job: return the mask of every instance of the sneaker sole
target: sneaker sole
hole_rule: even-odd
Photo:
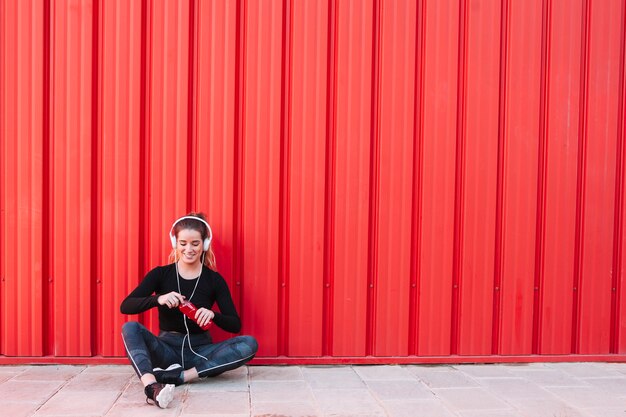
[[[159,393],[155,399],[157,404],[160,408],[166,408],[172,400],[173,398],[174,385],[170,384],[167,384]]]
[[[153,371],[168,371],[176,369],[181,369],[182,371],[182,365],[178,364],[173,364],[168,367],[169,368],[164,369],[159,367],[153,369]]]

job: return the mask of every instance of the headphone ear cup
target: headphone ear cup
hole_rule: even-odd
[[[176,237],[172,235],[170,235],[171,244],[173,249],[176,249],[177,243]]]
[[[209,238],[205,238],[203,242],[203,248],[204,252],[207,252],[209,249],[210,244],[210,240]]]

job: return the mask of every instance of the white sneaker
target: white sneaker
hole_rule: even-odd
[[[166,408],[173,398],[174,385],[170,384],[162,384],[157,382],[149,385],[145,388],[145,392],[147,397],[146,401],[151,400],[160,408]]]

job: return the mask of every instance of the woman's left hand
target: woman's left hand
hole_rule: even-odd
[[[195,317],[195,321],[196,320],[200,327],[202,327],[209,323],[215,317],[215,313],[212,310],[202,307],[197,310]]]

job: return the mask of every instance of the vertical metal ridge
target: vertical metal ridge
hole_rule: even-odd
[[[417,10],[415,1],[381,2],[379,64],[378,84],[379,96],[378,100],[377,179],[376,233],[375,306],[375,338],[374,351],[377,356],[407,355],[409,343],[409,321],[411,278],[411,247],[414,162],[414,148],[415,55],[416,50],[415,37]]]
[[[613,260],[613,269],[611,291],[611,312],[610,335],[609,352],[615,354],[619,353],[620,325],[620,307],[623,270],[622,252],[624,245],[623,237],[624,225],[624,195],[625,149],[624,114],[626,93],[625,92],[625,65],[624,61],[626,56],[626,2],[622,2],[622,8],[621,25],[619,79],[618,121],[616,163],[615,206],[615,214]]]
[[[454,235],[453,262],[452,305],[452,315],[450,349],[452,355],[458,354],[460,345],[460,308],[461,262],[463,247],[463,223],[465,154],[465,145],[466,135],[465,131],[466,105],[466,85],[467,70],[466,66],[467,38],[468,0],[462,0],[459,7],[459,34],[457,100],[457,125],[456,130],[457,142],[456,153]]]
[[[290,202],[291,166],[290,156],[291,144],[292,71],[293,19],[293,0],[284,0],[282,12],[282,42],[281,65],[282,75],[281,92],[280,163],[279,208],[279,232],[278,269],[279,275],[277,292],[279,305],[278,314],[278,339],[277,343],[279,356],[288,355],[289,339],[289,287],[288,289],[290,270]]]
[[[101,212],[100,205],[102,200],[101,167],[102,146],[101,139],[101,82],[100,55],[102,51],[100,33],[101,0],[93,0],[92,7],[92,43],[91,118],[91,195],[91,230],[97,236],[102,236]],[[102,243],[101,239],[95,239],[90,247],[92,260],[90,264],[90,293],[92,305],[99,307],[91,314],[90,338],[92,354],[100,354],[99,348],[102,334],[102,300],[101,269],[102,263],[100,257]]]
[[[413,160],[413,183],[411,239],[410,283],[409,302],[409,338],[408,355],[418,355],[419,295],[421,248],[421,227],[423,196],[423,153],[424,131],[423,125],[424,109],[424,67],[426,19],[425,15],[427,0],[420,0],[416,8],[416,31],[415,36],[416,40],[415,65],[414,105]]]
[[[245,278],[242,274],[244,270],[243,221],[243,190],[244,166],[243,162],[244,152],[244,138],[245,102],[246,42],[246,0],[238,0],[236,8],[236,29],[235,76],[234,125],[234,165],[233,220],[233,245],[237,261],[233,265],[233,271],[239,290],[239,299],[234,301],[240,306],[239,314],[243,318],[245,306],[243,302],[244,288],[243,282]]]
[[[151,58],[152,36],[152,8],[148,0],[142,0],[141,19],[141,65],[140,108],[140,163],[139,186],[140,192],[139,207],[140,215],[145,216],[143,221],[139,223],[139,239],[143,242],[150,242],[150,230],[151,214],[149,210],[150,176],[151,165],[149,156],[150,152],[151,115],[152,71]],[[138,277],[142,276],[149,270],[149,244],[142,244],[139,252]],[[147,324],[148,317],[147,313],[142,313],[140,319],[142,323]]]
[[[52,180],[52,156],[50,108],[51,92],[51,9],[50,0],[43,0],[44,23],[43,38],[43,94],[42,98],[43,114],[43,148],[42,187],[43,191],[42,202],[42,289],[42,325],[43,355],[47,356],[53,354],[54,332],[53,307],[52,269],[50,251],[53,243],[52,238],[51,192]]]
[[[198,74],[197,67],[197,47],[198,45],[196,27],[197,18],[196,14],[197,0],[189,0],[188,62],[188,81],[187,114],[187,173],[186,212],[194,211],[198,210],[197,194],[198,154],[197,119],[197,78]]]
[[[328,1],[307,2],[291,1],[283,11],[288,17],[285,29],[289,46],[285,48],[285,68],[290,70],[283,81],[287,91],[284,110],[286,135],[282,181],[288,188],[281,194],[286,197],[285,212],[288,216],[282,221],[286,225],[284,234],[287,251],[281,251],[286,257],[286,282],[287,344],[286,349],[290,356],[321,356],[323,342],[324,242],[325,178],[327,91],[326,79],[328,70],[326,59],[328,39]],[[316,306],[313,311],[308,306]]]
[[[333,298],[333,354],[365,356],[367,341],[367,311],[369,231],[369,200],[371,113],[371,79],[372,57],[371,36],[373,6],[371,1],[352,3],[340,1],[336,3],[337,20],[336,33],[336,76],[335,161],[335,203],[333,238],[333,269],[334,279]],[[349,150],[355,150],[354,158],[350,157]],[[353,238],[358,239],[352,246]]]
[[[537,199],[536,224],[535,266],[533,310],[533,322],[531,354],[539,354],[540,349],[542,324],[541,316],[543,304],[543,282],[545,278],[544,270],[545,250],[546,216],[547,165],[548,137],[548,110],[550,103],[549,91],[550,79],[548,75],[550,71],[551,56],[552,10],[552,0],[542,0],[542,33],[541,56],[540,108],[539,113],[539,130],[538,134],[539,140],[538,156]]]
[[[0,85],[3,84],[5,69],[4,61],[6,61],[5,54],[6,53],[4,43],[7,37],[3,35],[0,39],[0,65]],[[6,16],[6,2],[0,2],[0,34],[4,34],[6,26],[5,22]],[[0,97],[0,138],[4,138],[4,132],[5,124],[3,123],[4,119],[3,115],[5,106],[4,103],[6,99],[4,95]],[[1,205],[4,191],[4,187],[0,187],[0,203]],[[3,142],[0,142],[0,158],[4,157],[3,156],[2,146]],[[4,262],[4,259],[0,258],[0,272]],[[2,242],[0,238],[0,251],[3,249]],[[2,218],[0,214],[0,224],[2,224]],[[0,176],[0,182],[4,177]],[[0,169],[0,175],[1,175],[3,171]],[[45,39],[45,31],[44,33],[44,41]]]
[[[501,315],[503,274],[504,239],[503,235],[504,221],[504,194],[506,169],[505,162],[507,143],[507,130],[508,98],[507,92],[508,84],[509,48],[510,32],[510,0],[503,0],[501,8],[500,44],[499,85],[498,135],[497,158],[495,224],[493,302],[492,319],[492,336],[491,347],[493,355],[501,352],[501,331],[502,319]]]
[[[333,352],[333,319],[334,289],[335,228],[336,182],[336,140],[337,94],[337,14],[338,0],[328,0],[328,25],[327,52],[327,79],[326,104],[326,147],[327,153],[325,171],[325,190],[324,231],[325,241],[323,259],[324,282],[323,297],[322,340],[322,355],[331,356]]]
[[[91,247],[78,244],[92,226],[91,205],[92,190],[91,139],[93,122],[91,118],[92,67],[91,34],[92,14],[87,3],[78,5],[76,9],[64,3],[54,5],[55,36],[54,45],[59,47],[59,53],[55,60],[65,72],[55,74],[53,83],[59,90],[58,94],[53,94],[54,110],[53,140],[61,145],[53,150],[53,175],[57,175],[52,191],[61,195],[53,201],[53,271],[58,275],[54,292],[55,300],[56,352],[60,356],[89,356],[91,352],[90,329],[93,313],[89,307],[92,288],[91,277]],[[76,332],[66,331],[71,322]],[[76,183],[72,183],[71,178],[77,178]],[[63,304],[56,297],[62,298]],[[73,75],[77,80],[69,78]]]
[[[249,48],[246,52],[247,65],[257,70],[246,74],[246,110],[250,113],[244,117],[244,146],[243,161],[244,165],[243,216],[243,229],[246,235],[244,249],[249,252],[244,254],[244,272],[250,280],[246,284],[246,291],[262,292],[265,296],[256,300],[255,310],[262,308],[266,313],[262,316],[250,311],[244,312],[243,320],[249,323],[251,332],[259,332],[255,329],[263,328],[263,332],[259,335],[260,355],[276,355],[279,328],[278,315],[279,244],[280,178],[281,156],[280,152],[281,120],[281,87],[282,19],[283,13],[282,2],[261,2],[255,1],[248,4],[247,16]]]
[[[591,18],[591,0],[585,0],[582,19],[582,31],[580,97],[579,120],[579,137],[578,168],[577,189],[575,247],[575,262],[573,282],[573,289],[572,340],[571,353],[578,353],[580,345],[579,337],[580,327],[580,311],[581,293],[580,289],[582,278],[583,246],[584,220],[586,164],[587,121],[588,109],[588,90],[590,39],[589,29]]]
[[[5,204],[6,198],[6,193],[4,183],[6,177],[4,160],[5,132],[5,106],[6,97],[3,93],[0,97],[0,161],[2,164],[0,166],[0,301],[4,293],[4,286],[5,278],[4,271],[5,263],[4,232],[6,229],[6,222],[5,218],[6,214]],[[7,37],[4,33],[6,29],[5,19],[6,11],[6,2],[0,2],[0,90],[5,91],[4,84],[5,75],[4,62],[6,61],[4,44]],[[0,354],[6,354],[4,347],[5,345],[4,329],[5,325],[4,320],[4,313],[0,318]],[[0,310],[1,315],[2,309]]]
[[[56,222],[54,206],[59,198],[55,193],[55,156],[57,145],[54,140],[55,136],[56,122],[54,115],[55,83],[55,74],[57,71],[57,63],[55,57],[57,32],[56,34],[55,7],[51,0],[50,9],[50,48],[51,52],[50,65],[50,98],[49,103],[50,121],[49,125],[50,151],[50,169],[49,173],[50,181],[50,203],[49,207],[50,225],[50,302],[51,338],[53,342],[52,350],[52,354],[58,354],[57,347],[59,343],[56,339],[57,325],[56,317],[57,313],[54,302],[56,281],[58,276],[55,267],[56,260],[55,235],[55,224]]]
[[[3,96],[0,100],[0,167],[0,204],[2,228],[0,233],[1,257],[3,257],[0,286],[2,290],[1,308],[2,352],[12,356],[18,355],[33,356],[41,354],[41,337],[40,328],[41,310],[37,302],[31,303],[31,296],[37,294],[41,280],[39,264],[42,246],[38,245],[41,239],[38,233],[41,226],[41,144],[41,123],[39,109],[34,104],[40,96],[41,80],[37,69],[41,67],[41,40],[38,36],[41,30],[38,20],[41,9],[31,2],[13,2],[0,9],[0,65],[5,66],[0,72],[0,90]]]
[[[4,254],[6,250],[5,245],[6,240],[5,235],[8,223],[6,206],[7,204],[7,194],[5,182],[8,175],[5,161],[7,157],[5,154],[6,141],[5,134],[7,130],[5,117],[7,105],[6,104],[7,99],[5,91],[5,76],[6,48],[5,41],[10,37],[6,35],[7,28],[6,19],[7,19],[6,2],[0,2],[0,89],[2,92],[0,99],[0,300],[4,300],[6,288],[6,271],[7,259]],[[5,304],[3,301],[0,311],[2,315],[0,322],[0,354],[8,354],[7,343],[9,338],[5,333],[6,324],[5,311]]]
[[[381,26],[382,0],[373,0],[373,26],[372,35],[373,39],[372,46],[372,87],[370,144],[371,148],[370,161],[370,195],[369,220],[368,275],[367,315],[366,350],[366,355],[373,355],[375,342],[376,293],[378,250],[379,181],[380,147],[379,123],[380,109],[380,56],[382,27]]]
[[[99,215],[96,221],[99,237],[97,254],[98,270],[97,282],[98,290],[97,310],[102,311],[96,353],[103,356],[123,355],[124,349],[121,338],[110,336],[118,334],[123,323],[136,318],[115,313],[120,301],[133,289],[141,275],[139,268],[140,251],[134,256],[124,256],[141,242],[139,231],[142,218],[139,209],[141,195],[138,191],[141,185],[139,181],[141,162],[140,148],[141,142],[141,99],[140,92],[142,80],[141,65],[141,2],[130,2],[111,1],[100,3],[99,107],[98,132],[99,138],[98,159],[100,163],[97,195]]]

